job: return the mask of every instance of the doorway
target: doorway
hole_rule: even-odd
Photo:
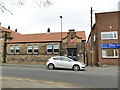
[[[76,61],[78,60],[77,55],[77,48],[68,48],[67,51],[67,56],[72,59]]]

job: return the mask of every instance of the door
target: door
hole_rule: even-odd
[[[63,67],[63,60],[62,62],[61,57],[57,57],[53,58],[53,60],[56,68],[57,67],[58,68]]]
[[[62,60],[62,64],[63,68],[72,68],[73,62],[67,57],[62,57],[61,60]]]
[[[68,48],[67,51],[68,58],[69,56],[70,58],[75,60],[76,58],[77,60],[77,49],[75,48]]]

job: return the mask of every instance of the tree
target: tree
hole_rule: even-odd
[[[26,4],[30,4],[32,6],[36,8],[37,7],[43,7],[41,6],[46,7],[47,7],[53,4],[52,1],[48,0],[8,0],[6,1],[9,1],[10,4],[20,6],[25,6]],[[9,3],[4,1],[6,0],[4,0],[0,0],[0,10],[4,13],[6,11],[7,11],[13,15],[13,14],[9,8],[8,9],[6,5],[8,5],[5,3]]]

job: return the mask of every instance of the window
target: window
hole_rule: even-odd
[[[119,54],[118,49],[105,49],[103,50],[102,51],[102,57],[105,58],[118,58],[119,55],[117,54]]]
[[[58,54],[59,52],[59,45],[57,44],[55,45],[53,45],[54,50],[54,54]]]
[[[38,45],[34,45],[34,54],[38,54]]]
[[[117,32],[101,32],[101,39],[118,39],[117,34]]]
[[[54,60],[60,60],[60,58],[59,57],[55,57],[55,58],[52,59]]]
[[[19,54],[20,50],[20,46],[18,45],[16,45],[15,48],[15,54]]]
[[[32,54],[32,45],[28,45],[27,49],[28,47],[28,54]]]
[[[10,54],[14,54],[14,46],[12,44],[10,47]]]
[[[61,60],[64,61],[68,61],[70,59],[66,57],[62,57]]]
[[[47,45],[47,54],[52,54],[52,45]]]
[[[94,43],[96,39],[95,36],[95,34],[93,38],[94,39]]]

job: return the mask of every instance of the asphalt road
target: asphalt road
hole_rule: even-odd
[[[33,67],[19,67],[15,66],[17,67],[11,66],[3,66],[2,69],[2,77],[17,78],[27,79],[43,81],[49,82],[60,83],[64,84],[73,85],[77,87],[88,88],[118,88],[118,72],[111,72],[101,71],[103,72],[95,71],[78,71],[77,72],[70,70],[48,70],[48,69],[44,67],[40,68],[36,67],[37,68]]]

